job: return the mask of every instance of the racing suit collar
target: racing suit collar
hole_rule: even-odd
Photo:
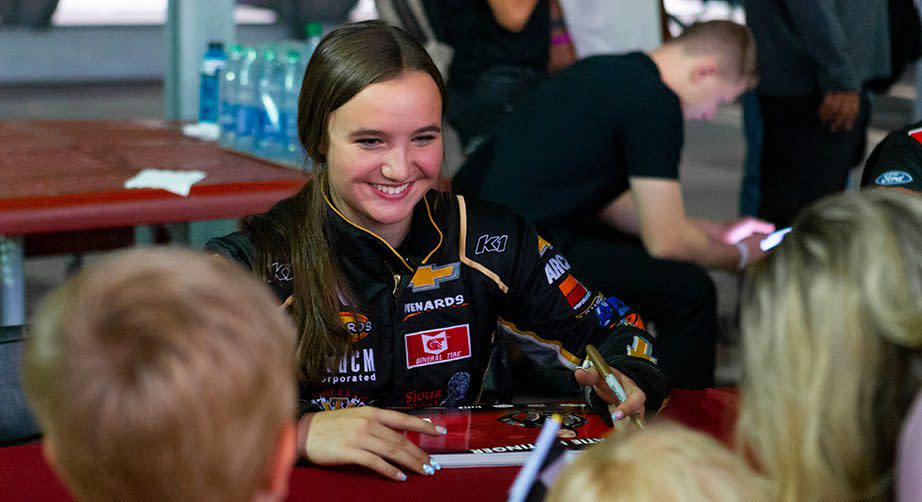
[[[367,255],[366,246],[355,246],[355,240],[367,243],[374,249],[384,253],[395,266],[403,268],[410,272],[415,271],[417,266],[424,264],[440,249],[443,241],[443,234],[436,222],[429,199],[440,196],[438,192],[431,190],[414,207],[412,218],[411,229],[398,251],[378,235],[351,221],[334,206],[324,189],[324,197],[329,210],[329,220],[333,231],[334,247],[337,252],[353,255]]]

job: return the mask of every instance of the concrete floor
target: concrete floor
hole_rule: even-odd
[[[720,110],[715,119],[709,122],[691,122],[686,127],[686,144],[680,171],[687,211],[692,216],[710,218],[732,218],[737,215],[738,195],[744,146],[741,130],[741,113],[738,105],[730,105]],[[5,88],[0,93],[0,120],[57,118],[66,119],[163,118],[163,90],[159,82],[96,86],[43,87]],[[27,311],[31,311],[42,296],[66,278],[72,256],[27,258],[26,268]],[[879,99],[876,104],[869,144],[873,145],[882,138],[885,131],[911,121],[911,105],[915,90],[904,85],[896,89],[896,95]],[[732,324],[738,296],[736,275],[714,271],[713,276],[718,286],[720,315],[728,326]],[[738,377],[736,346],[731,332],[720,349],[718,379],[722,383],[734,383]],[[447,143],[449,165],[456,165],[458,161],[457,141],[450,137]],[[100,254],[89,254],[84,261],[90,263],[99,259]]]

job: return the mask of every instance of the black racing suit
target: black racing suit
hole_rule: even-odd
[[[610,304],[602,295],[587,288],[572,275],[569,263],[522,218],[499,206],[431,191],[415,208],[410,233],[397,251],[376,235],[355,225],[328,204],[337,259],[353,290],[357,306],[343,306],[341,316],[351,336],[354,350],[320,382],[301,383],[302,411],[369,405],[384,407],[458,406],[472,404],[478,399],[497,329],[518,341],[526,353],[541,364],[575,369],[585,357],[585,344],[594,343],[611,366],[631,377],[647,395],[646,409],[657,410],[667,395],[666,379],[655,364],[652,340],[637,315],[621,304]],[[205,247],[253,269],[255,252],[245,231],[212,240]],[[287,262],[273,262],[270,285],[282,302],[291,296],[293,276]]]

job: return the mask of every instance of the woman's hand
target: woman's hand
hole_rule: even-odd
[[[316,465],[336,465],[355,464],[367,467],[389,478],[403,481],[407,477],[395,464],[421,474],[431,475],[441,467],[431,459],[429,455],[403,436],[399,431],[411,431],[436,436],[446,434],[445,428],[407,414],[371,407],[363,407],[304,414],[298,425],[299,455]]]
[[[617,405],[612,412],[612,417],[615,422],[626,416],[637,416],[642,419],[644,415],[645,394],[636,384],[633,380],[626,376],[616,369],[612,368],[611,371],[624,388],[627,398],[624,402],[620,403],[617,397],[614,393],[600,376],[595,368],[577,368],[574,373],[578,384],[585,386],[591,386],[596,394],[611,405]]]

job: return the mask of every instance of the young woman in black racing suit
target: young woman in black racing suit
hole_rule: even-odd
[[[437,469],[427,454],[399,434],[402,429],[437,435],[446,432],[421,419],[381,407],[394,406],[457,406],[476,402],[497,329],[516,338],[543,363],[561,365],[575,372],[577,381],[608,402],[618,402],[594,371],[577,370],[589,342],[597,346],[618,375],[629,396],[616,410],[619,417],[658,408],[666,396],[665,376],[656,368],[652,342],[638,317],[621,305],[613,306],[574,277],[566,260],[523,219],[498,206],[470,201],[434,190],[443,160],[442,127],[445,105],[443,80],[423,48],[404,32],[377,21],[344,26],[327,35],[314,53],[305,74],[298,106],[298,136],[315,165],[315,176],[301,191],[264,214],[246,219],[243,231],[210,241],[207,248],[242,263],[268,281],[297,324],[297,355],[303,407],[299,428],[299,453],[316,464],[361,464],[394,479],[406,479],[399,466],[430,475]]]

